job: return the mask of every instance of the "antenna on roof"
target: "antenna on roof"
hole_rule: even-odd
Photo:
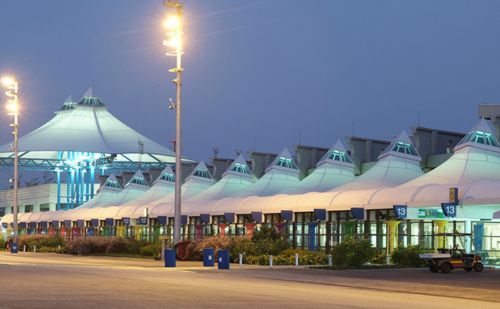
[[[212,151],[213,150],[214,159],[215,158],[217,158],[219,153],[219,148],[217,147],[213,147]]]
[[[237,156],[241,155],[242,151],[241,149],[237,149],[236,150],[235,149],[236,153]]]
[[[86,92],[85,92],[83,96],[86,97],[93,97],[93,91],[92,87],[89,87]]]

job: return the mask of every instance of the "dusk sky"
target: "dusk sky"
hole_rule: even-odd
[[[277,152],[286,146],[292,149],[297,143],[327,147],[353,132],[359,136],[388,139],[417,124],[419,112],[421,125],[449,130],[466,131],[476,122],[478,103],[500,103],[500,0],[435,0],[403,1],[319,0],[311,1],[281,0],[251,1],[221,0],[187,0],[185,6],[186,48],[184,58],[185,76],[183,88],[184,155],[197,160],[212,158],[212,147],[218,147],[222,157],[235,157],[235,149]],[[0,73],[14,73],[20,79],[22,100],[21,134],[25,134],[49,120],[70,94],[77,101],[90,85],[114,115],[143,134],[164,145],[175,137],[175,113],[168,110],[168,97],[175,98],[175,87],[170,81],[174,76],[167,70],[174,65],[174,58],[164,56],[162,21],[167,11],[160,0],[138,1],[74,1],[62,0],[40,1],[0,0]],[[11,140],[8,116],[1,112],[0,142]]]

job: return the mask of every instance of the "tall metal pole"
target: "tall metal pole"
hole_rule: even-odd
[[[176,16],[173,17],[175,22],[173,22],[169,25],[167,27],[173,28],[174,32],[168,34],[171,40],[170,42],[166,41],[164,45],[175,47],[175,52],[170,52],[166,54],[170,55],[175,54],[176,58],[176,67],[168,71],[171,72],[176,73],[176,79],[172,80],[176,87],[176,102],[175,106],[176,112],[176,133],[175,146],[176,164],[175,171],[176,175],[175,180],[175,192],[173,244],[178,243],[181,239],[181,201],[182,161],[182,140],[181,111],[181,98],[182,76],[182,56],[183,52],[182,39],[182,26],[183,6],[176,0],[168,0],[163,3],[168,7],[176,9]]]
[[[18,111],[16,110],[14,114],[14,125],[13,123],[14,130],[13,135],[14,133],[14,192],[13,219],[13,223],[14,237],[13,242],[15,245],[15,250],[10,252],[17,253],[18,235],[18,192],[19,188],[18,187],[19,183],[18,174],[18,130],[19,126],[18,117]],[[16,90],[16,95],[15,99],[16,101],[16,105],[18,104],[17,95],[17,89]],[[17,84],[16,87],[17,88]]]
[[[6,94],[9,98],[8,102],[7,107],[9,114],[14,117],[14,122],[9,126],[13,127],[14,142],[13,146],[14,158],[14,180],[13,216],[13,243],[11,247],[11,253],[17,253],[18,233],[18,187],[19,183],[18,170],[18,133],[19,123],[18,119],[19,111],[18,88],[18,84],[17,80],[12,77],[3,77],[2,82],[7,89]]]

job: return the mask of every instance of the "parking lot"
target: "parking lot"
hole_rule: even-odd
[[[67,255],[21,253],[17,257],[3,252],[0,256],[0,276],[3,282],[1,291],[2,297],[0,308],[50,308],[67,306],[74,308],[102,307],[111,308],[221,308],[246,308],[250,306],[260,308],[455,308],[459,307],[484,308],[500,308],[500,271],[486,270],[482,273],[467,273],[459,270],[446,274],[432,274],[426,269],[365,270],[337,271],[289,267],[267,267],[231,265],[231,270],[221,271],[214,268],[202,268],[200,262],[179,262],[176,269],[164,269],[161,262],[145,259],[98,257],[75,257]]]

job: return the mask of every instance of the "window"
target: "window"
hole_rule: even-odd
[[[48,203],[42,203],[44,204],[40,204],[40,212],[50,211],[50,204]]]
[[[399,142],[395,142],[393,148],[392,146],[392,151],[394,151],[400,153],[416,156],[418,156],[418,155],[413,145],[408,143],[403,143],[405,142],[397,141]]]
[[[33,205],[25,205],[24,212],[27,213],[33,212]]]
[[[161,180],[169,182],[175,182],[175,175],[172,173],[162,173],[160,177],[160,181]]]
[[[234,163],[234,164],[231,170],[238,173],[249,174],[251,174],[251,172],[247,165],[246,164]]]
[[[144,177],[135,176],[131,179],[130,183],[141,185],[143,185],[147,186],[148,185],[144,178]]]
[[[347,153],[343,151],[333,150],[330,154],[328,158],[331,160],[349,163],[353,163],[352,162],[351,158],[347,155]]]
[[[276,163],[276,166],[278,166],[293,169],[297,169],[297,167],[293,159],[284,157],[279,157],[279,158]]]
[[[210,179],[212,178],[208,170],[202,170],[198,169],[193,173],[193,177],[194,176],[202,178]]]
[[[495,136],[491,133],[480,131],[473,131],[468,134],[461,140],[459,144],[463,144],[469,142],[486,145],[498,147],[500,146],[498,141]]]

